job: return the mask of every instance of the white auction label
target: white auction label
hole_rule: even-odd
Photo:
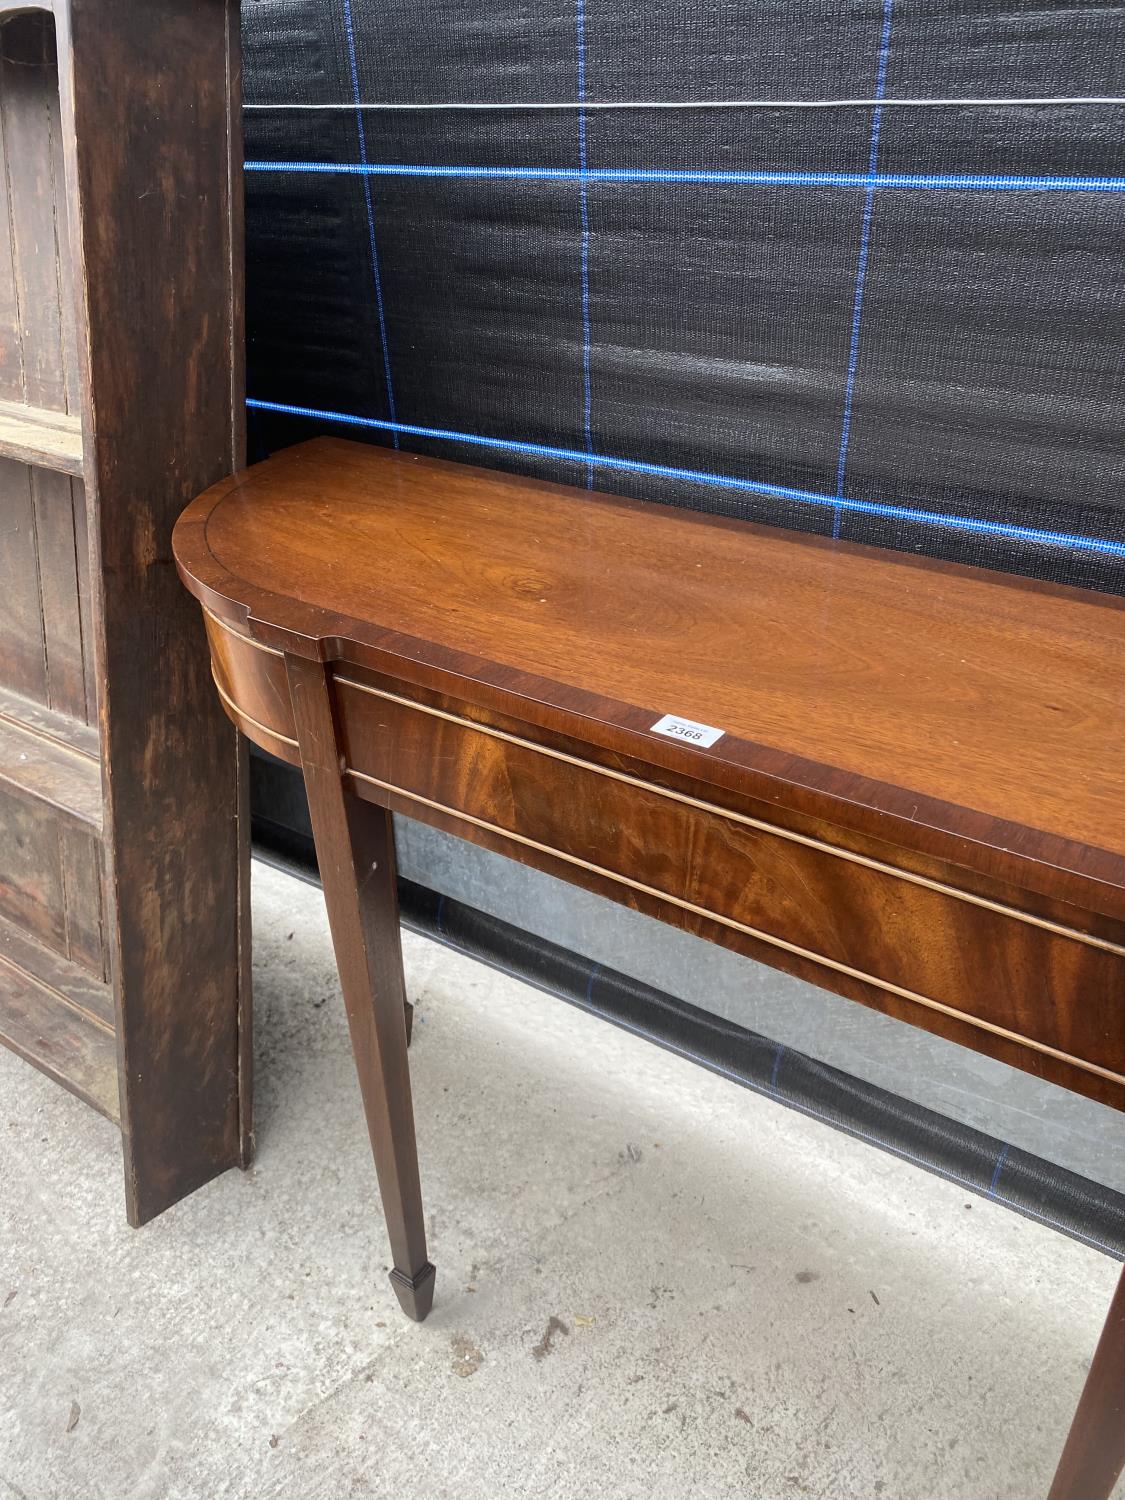
[[[673,715],[666,715],[651,727],[651,731],[673,738],[704,747],[712,747],[723,735],[725,731]]]

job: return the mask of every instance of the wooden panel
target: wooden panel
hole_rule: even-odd
[[[0,873],[0,910],[56,951],[32,942],[23,981],[0,992],[0,1037],[115,1116],[119,1108],[108,1070],[79,1084],[84,1044],[42,1012],[43,997],[78,976],[105,1000],[107,966],[115,973],[115,1005],[98,1021],[98,1063],[120,1068],[129,1218],[138,1224],[225,1168],[251,1158],[247,756],[210,692],[199,622],[170,568],[170,526],[187,499],[241,461],[243,430],[238,0],[66,0],[37,15],[11,2],[0,5],[0,849],[16,851]],[[110,806],[103,808],[100,756],[109,759]],[[59,1047],[76,1052],[68,1064],[51,1061]]]
[[[12,199],[6,142],[5,111],[0,98],[0,401],[21,403],[25,400],[19,311],[14,254],[14,239],[12,227]],[[0,87],[3,82],[3,70],[0,68]]]
[[[0,640],[4,641],[0,661],[0,687],[7,687],[46,705],[48,701],[46,656],[40,596],[40,580],[31,471],[27,466],[0,457]]]
[[[83,647],[84,688],[85,706],[84,718],[92,727],[98,724],[97,652],[94,626],[94,589],[85,486],[76,483],[73,487],[73,511],[78,584],[80,625]]]
[[[106,914],[122,1041],[123,1119],[130,1218],[140,1223],[248,1154],[248,1117],[240,1104],[247,963],[239,931],[241,844],[248,835],[239,804],[243,752],[213,693],[199,612],[179,586],[171,562],[172,523],[191,496],[240,464],[243,390],[233,391],[232,367],[242,335],[239,322],[238,153],[229,102],[239,80],[238,6],[233,0],[164,0],[138,7],[133,0],[71,0],[59,23],[77,64],[64,108],[78,148],[67,156],[78,194],[92,399],[86,414],[88,495],[93,551],[107,586],[95,624],[103,633],[99,711],[108,763],[107,882],[116,900]]]
[[[91,716],[88,695],[92,664],[87,660],[90,651],[89,564],[82,484],[62,475],[0,458],[0,639],[4,640],[0,684],[61,712],[85,721]]]
[[[33,407],[67,409],[68,379],[59,273],[60,238],[56,210],[58,187],[54,177],[61,129],[53,18],[33,13],[7,20],[0,29],[0,110],[3,120],[22,372],[22,399]],[[66,247],[65,224],[61,244]]]
[[[46,706],[0,686],[0,722],[37,735],[55,745],[77,751],[88,759],[97,760],[99,753],[99,736],[97,726],[85,723],[68,715],[55,712]]]
[[[71,961],[102,981],[108,977],[104,943],[100,841],[75,826],[60,825],[59,832],[61,866],[65,896],[67,953]]]
[[[55,711],[84,719],[87,715],[86,687],[79,570],[86,567],[86,557],[79,558],[76,541],[75,511],[85,505],[81,486],[63,475],[35,469],[33,479],[44,639],[46,651],[48,702]]]
[[[57,815],[47,806],[33,804],[0,788],[0,847],[5,852],[0,868],[0,914],[15,922],[57,952],[66,953],[65,901],[59,848]]]
[[[81,413],[81,379],[79,347],[78,302],[74,272],[63,135],[60,118],[60,128],[51,132],[51,169],[55,195],[56,239],[58,250],[58,276],[62,331],[62,347],[66,408],[69,412]]]
[[[81,428],[78,417],[7,401],[0,403],[0,455],[43,466],[76,476],[82,474],[83,456]]]
[[[100,765],[96,760],[39,731],[27,722],[4,714],[14,701],[10,696],[0,696],[0,783],[10,792],[49,806],[67,822],[82,824],[95,831],[100,829],[102,814],[102,786]]]
[[[119,1116],[116,1046],[112,1018],[112,999],[108,988],[63,959],[47,951],[0,917],[0,1041],[117,1123]]]

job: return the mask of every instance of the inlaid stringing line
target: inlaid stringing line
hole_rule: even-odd
[[[1030,1037],[1024,1036],[920,994],[715,912],[454,808],[351,768],[345,768],[344,774],[425,807],[568,863],[594,874],[740,932],[754,939],[903,998],[1117,1083],[1125,1084],[1125,1077],[1098,1065],[1073,1056]]]
[[[222,701],[233,715],[243,720],[264,735],[299,750],[298,741],[271,728],[252,716],[231,699],[219,682],[212,665],[212,680]]]
[[[439,718],[629,785],[760,831],[873,870],[877,872],[1042,928],[1063,937],[1088,944],[1125,957],[1125,948],[1110,941],[1076,931],[1063,925],[980,896],[794,831],[659,785],[508,733],[504,731],[338,675],[336,682]]]

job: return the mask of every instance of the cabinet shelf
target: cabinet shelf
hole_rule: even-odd
[[[78,477],[83,475],[83,445],[80,419],[76,416],[0,400],[0,455]]]
[[[102,822],[102,792],[100,763],[97,757],[97,733],[91,727],[34,704],[0,688],[0,785],[50,806],[75,821],[99,832]]]
[[[76,965],[42,947],[15,925],[0,917],[0,1041],[114,1122],[119,1123],[119,1099],[112,995],[109,986],[92,978]]]

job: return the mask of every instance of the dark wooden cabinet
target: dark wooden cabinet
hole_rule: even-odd
[[[6,0],[0,15],[0,1040],[122,1126],[129,1219],[139,1224],[226,1167],[246,1162],[250,1145],[244,760],[239,741],[213,700],[198,617],[176,580],[170,543],[173,519],[199,489],[239,465],[243,451],[238,3],[228,0]]]

